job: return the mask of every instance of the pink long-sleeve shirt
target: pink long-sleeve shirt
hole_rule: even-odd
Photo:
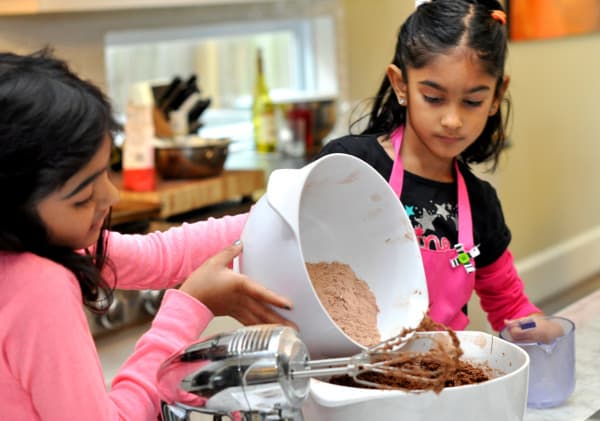
[[[167,357],[198,337],[213,317],[211,311],[197,300],[178,290],[168,290],[149,331],[140,338],[132,355],[118,372],[109,391],[107,391],[101,365],[82,305],[81,291],[74,275],[61,265],[33,254],[0,252],[0,419],[13,420],[156,420],[159,412],[159,396],[156,384],[156,374],[159,366]],[[108,253],[117,271],[118,287],[124,289],[167,288],[180,283],[205,260],[238,239],[247,214],[185,225],[165,232],[146,235],[130,235],[110,234]]]
[[[488,314],[487,318],[493,329],[499,331],[505,326],[504,321],[528,316],[535,313],[541,313],[540,309],[532,303],[525,293],[524,284],[517,272],[513,259],[512,253],[507,249],[495,262],[476,271],[475,291],[479,297],[483,310]]]

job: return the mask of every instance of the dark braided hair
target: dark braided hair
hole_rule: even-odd
[[[419,6],[402,25],[398,34],[396,48],[392,63],[401,69],[404,80],[408,80],[407,68],[423,68],[436,56],[445,53],[458,46],[463,42],[477,54],[486,71],[497,79],[495,95],[498,95],[504,79],[504,67],[507,54],[507,27],[492,17],[491,12],[495,10],[503,10],[502,6],[497,0],[433,0]],[[506,99],[506,119],[500,109],[489,118],[483,131],[476,141],[465,150],[459,158],[466,163],[479,163],[492,160],[495,166],[505,143],[506,136],[505,125],[510,109],[510,101]],[[389,80],[385,75],[373,103],[364,134],[372,134],[391,133],[406,122],[406,109],[398,104]]]
[[[52,52],[47,48],[29,55],[18,55],[10,53],[0,53],[0,161],[0,196],[4,199],[0,211],[0,250],[15,252],[30,252],[57,262],[72,271],[80,285],[84,303],[91,310],[102,312],[110,306],[114,284],[110,286],[100,273],[107,263],[105,230],[108,226],[110,217],[106,220],[94,250],[82,253],[49,243],[48,233],[36,210],[39,201],[58,189],[72,176],[87,164],[99,149],[107,135],[112,136],[119,129],[108,100],[96,86],[79,78],[65,62],[52,56]]]

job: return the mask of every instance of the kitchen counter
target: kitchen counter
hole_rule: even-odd
[[[158,217],[161,209],[160,205],[161,204],[143,201],[125,200],[120,199],[112,208],[111,215],[111,225],[114,226],[147,219],[152,219]]]
[[[261,169],[233,169],[224,171],[219,176],[199,179],[171,180],[157,180],[156,191],[142,192],[129,191],[122,188],[122,182],[120,174],[115,174],[112,179],[120,189],[120,201],[126,203],[145,202],[154,206],[158,207],[158,217],[164,219],[176,215],[196,210],[200,208],[221,203],[227,201],[243,199],[263,190],[265,186],[265,172]]]
[[[600,408],[600,401],[597,396],[600,389],[600,365],[597,360],[600,353],[600,289],[585,297],[555,314],[571,319],[576,324],[576,384],[575,391],[565,404],[555,408],[541,409],[527,409],[523,421],[585,421]],[[133,350],[135,343],[141,334],[149,328],[149,324],[144,324],[118,333],[105,338],[98,338],[97,343],[98,350],[108,385],[122,363]],[[228,331],[240,326],[235,320],[227,317],[220,317],[213,320],[203,337],[217,332]]]
[[[255,150],[253,146],[243,145],[237,145],[229,148],[233,150],[229,155],[225,163],[225,170],[239,170],[249,168],[254,168],[263,170],[267,178],[274,170],[281,169],[296,169],[305,165],[311,161],[313,157],[304,157],[306,156],[296,157],[287,155],[280,152],[260,153]]]
[[[598,396],[600,391],[600,364],[598,360],[600,353],[600,289],[558,312],[557,315],[571,319],[575,324],[576,382],[575,390],[567,402],[558,407],[545,409],[527,409],[525,414],[524,421],[585,421],[593,414],[600,409],[600,400]]]

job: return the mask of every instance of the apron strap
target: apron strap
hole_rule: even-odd
[[[458,227],[458,242],[463,245],[466,250],[472,249],[474,245],[471,209],[466,184],[459,168],[457,160],[455,158],[454,165],[457,183]],[[404,131],[404,126],[399,126],[392,134],[390,138],[395,151],[395,157],[389,182],[390,186],[400,200],[403,184],[404,170],[400,154]]]

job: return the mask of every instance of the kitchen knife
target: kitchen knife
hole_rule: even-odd
[[[169,113],[172,109],[172,103],[178,98],[185,86],[183,82],[179,81],[174,88],[168,97],[163,100],[159,107],[160,110],[167,120],[168,119]]]
[[[190,124],[198,120],[201,114],[208,108],[211,103],[211,98],[201,99],[196,102],[189,111],[188,116],[188,121]]]
[[[181,78],[179,76],[175,76],[167,87],[156,101],[156,104],[158,108],[162,109],[165,102],[175,91],[177,88],[182,82]]]
[[[192,74],[188,80],[186,82],[186,87],[194,86],[200,93],[200,90],[197,84],[197,76],[194,74]]]
[[[168,115],[171,111],[178,110],[188,97],[198,91],[196,85],[190,85],[183,88],[183,89],[176,93],[175,97],[169,102],[165,105],[164,112]]]

